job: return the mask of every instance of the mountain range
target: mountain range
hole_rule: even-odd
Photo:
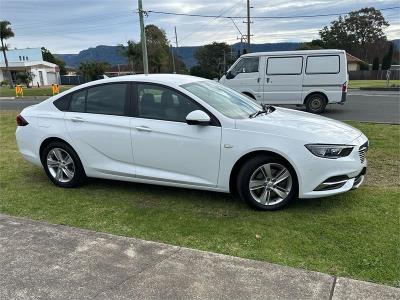
[[[81,51],[77,54],[54,54],[58,57],[65,61],[67,67],[77,68],[81,62],[88,61],[99,61],[106,62],[113,66],[120,64],[126,64],[127,60],[126,57],[122,56],[117,46],[100,45],[93,48],[89,48]],[[287,42],[285,43],[276,43],[254,44],[251,45],[251,52],[274,51],[289,51],[298,49],[300,43],[294,43]],[[195,52],[202,46],[186,46],[178,48],[178,54],[188,68],[196,65],[197,61],[194,56]],[[244,43],[237,43],[231,46],[232,52],[237,56],[238,50],[242,50],[245,45]],[[172,49],[176,54],[176,48]]]
[[[89,48],[81,51],[77,54],[55,54],[60,58],[65,61],[67,67],[77,68],[81,62],[88,61],[97,61],[106,62],[113,66],[120,64],[126,64],[127,60],[126,57],[122,56],[117,46],[100,45],[93,48]],[[282,51],[289,51],[298,49],[301,43],[291,42],[285,42],[281,43],[275,43],[253,44],[251,46],[251,52]],[[178,54],[184,62],[188,69],[193,66],[196,65],[197,61],[194,56],[195,52],[202,46],[185,46],[178,48]],[[231,46],[232,52],[237,56],[238,50],[242,50],[245,45],[244,43],[236,43]],[[400,39],[392,40],[395,50],[400,50]],[[176,48],[172,49],[176,54]]]

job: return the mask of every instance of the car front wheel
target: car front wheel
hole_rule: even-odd
[[[70,188],[78,186],[82,183],[85,177],[85,173],[83,169],[82,165],[77,154],[70,146],[65,143],[61,142],[53,142],[46,146],[42,153],[41,160],[46,173],[52,182],[56,185],[61,187]]]
[[[248,161],[242,168],[238,174],[237,183],[239,194],[241,198],[254,208],[262,210],[276,210],[282,208],[295,198],[297,189],[297,183],[293,168],[284,161],[278,158],[265,156],[263,157],[257,157]]]

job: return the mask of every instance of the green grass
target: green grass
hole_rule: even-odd
[[[39,88],[35,87],[29,88],[23,87],[24,97],[39,96],[52,96],[52,91],[51,87],[41,87]],[[15,92],[15,88],[11,89],[8,87],[2,86],[4,87],[0,87],[0,97],[14,97],[16,96]],[[60,92],[67,90],[74,86],[60,86]]]
[[[386,80],[350,80],[349,83],[349,88],[372,87],[385,88],[386,88]],[[389,86],[400,86],[400,80],[391,80]]]
[[[14,133],[16,112],[2,112],[0,116],[0,143],[1,147],[0,164],[0,212],[7,214],[126,236],[135,237],[253,259],[260,260],[397,286],[399,286],[399,196],[399,126],[351,123],[363,131],[370,138],[371,148],[369,153],[370,165],[366,182],[360,189],[336,196],[320,199],[298,200],[285,209],[277,212],[263,212],[253,211],[235,197],[225,194],[131,183],[93,179],[79,189],[63,189],[55,187],[46,177],[42,170],[24,161],[17,150]],[[262,239],[256,238],[257,233]]]

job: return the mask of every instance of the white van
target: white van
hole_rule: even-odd
[[[220,83],[246,95],[260,103],[277,104],[288,104],[305,105],[308,112],[322,113],[328,103],[336,103],[343,104],[346,98],[348,78],[346,54],[344,50],[323,50],[307,50],[276,52],[261,52],[242,55],[219,81]]]

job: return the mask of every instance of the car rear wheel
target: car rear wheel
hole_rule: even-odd
[[[68,188],[76,187],[82,184],[85,178],[85,173],[79,158],[75,151],[70,146],[65,143],[56,141],[58,142],[53,142],[47,145],[44,149],[41,156],[41,161],[47,175],[54,184],[61,187]]]
[[[281,159],[275,157],[261,156],[250,160],[243,166],[238,175],[237,184],[240,197],[250,205],[251,207],[262,210],[276,210],[282,208],[295,198],[297,189],[297,181],[293,170],[291,166]]]
[[[312,113],[319,114],[324,112],[327,104],[327,102],[324,96],[320,94],[315,94],[308,97],[305,104],[306,106],[306,111]]]

